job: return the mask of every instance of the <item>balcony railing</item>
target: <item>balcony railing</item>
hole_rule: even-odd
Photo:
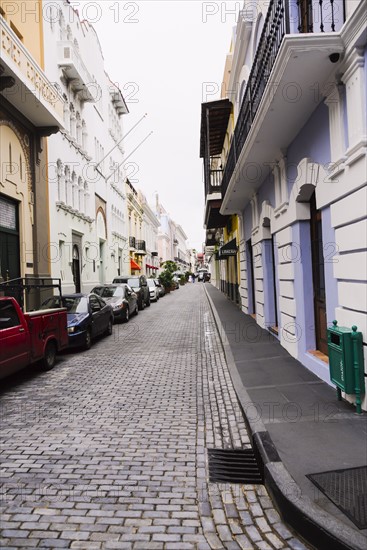
[[[147,253],[146,252],[146,242],[143,240],[136,240],[136,246],[137,252]]]
[[[214,193],[220,193],[221,191],[221,185],[223,174],[223,170],[221,169],[218,169],[214,170],[210,170],[209,173],[209,185],[207,185],[206,191],[206,195]]]
[[[136,241],[135,237],[129,237],[129,246],[130,248],[134,248],[135,250],[136,246]]]
[[[339,29],[344,21],[344,0],[297,0],[296,5],[292,4],[289,0],[271,0],[245,91],[225,167],[222,182],[222,198],[224,198],[238,159],[251,128],[252,123],[255,117],[285,34],[296,33],[332,32]],[[289,12],[289,5],[292,11],[291,18]]]

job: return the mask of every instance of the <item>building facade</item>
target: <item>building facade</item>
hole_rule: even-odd
[[[190,252],[187,246],[187,236],[182,227],[173,220],[159,201],[159,197],[157,193],[154,210],[160,224],[158,232],[158,253],[159,265],[167,261],[175,261],[177,264],[178,270],[184,273],[190,269]]]
[[[111,282],[114,277],[126,271],[129,261],[127,233],[127,209],[123,168],[124,152],[120,142],[123,135],[122,115],[128,112],[124,99],[117,85],[113,83],[105,72],[103,55],[95,30],[88,22],[80,20],[78,14],[68,2],[57,1],[50,3],[45,2],[50,11],[44,23],[45,55],[45,70],[64,100],[63,116],[64,128],[59,134],[48,138],[49,161],[50,215],[51,243],[53,254],[51,269],[53,277],[61,277],[64,292],[89,292],[97,284]]]
[[[148,277],[155,277],[157,274],[159,269],[158,252],[158,231],[160,223],[151,207],[150,207],[144,194],[139,189],[139,196],[143,211],[142,234],[146,249],[144,272]]]
[[[0,23],[1,27],[0,86],[1,99],[0,116],[0,142],[1,164],[0,189],[0,281],[36,276],[49,276],[51,271],[50,240],[48,202],[48,165],[46,136],[58,132],[63,126],[63,112],[64,100],[46,75],[44,69],[43,25],[42,2],[33,0],[26,3],[17,3],[1,0],[0,5]]]
[[[178,271],[182,272],[183,274],[187,271],[189,271],[190,265],[190,255],[187,246],[187,235],[179,224],[175,224],[174,230],[173,245],[173,259],[176,263],[178,267]]]
[[[127,179],[125,184],[126,188],[128,215],[129,254],[129,258],[130,264],[129,268],[132,274],[145,273],[145,257],[147,253],[146,248],[146,244],[143,238],[143,226],[144,210],[141,200],[141,196],[128,179]]]
[[[243,311],[254,316],[259,325],[275,334],[288,352],[323,380],[330,382],[328,359],[327,329],[335,318],[340,326],[356,325],[363,334],[364,349],[367,341],[367,320],[366,269],[367,263],[366,222],[366,13],[364,2],[349,0],[293,3],[286,0],[276,0],[256,6],[245,1],[236,29],[231,75],[226,96],[233,106],[235,126],[229,150],[225,156],[220,184],[219,216],[237,215],[239,220],[238,237],[240,260],[240,303]],[[354,402],[354,395],[345,397]]]

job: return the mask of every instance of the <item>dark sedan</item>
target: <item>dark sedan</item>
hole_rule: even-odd
[[[103,298],[106,302],[112,306],[115,321],[123,321],[128,322],[131,315],[138,314],[138,300],[137,295],[128,284],[106,284],[94,288],[92,292]]]
[[[41,309],[45,309],[63,307],[67,308],[67,326],[69,342],[69,347],[77,347],[82,346],[86,349],[90,348],[92,344],[92,340],[99,335],[106,333],[108,335],[112,335],[114,317],[112,306],[108,304],[100,297],[93,293],[89,294],[78,294],[65,295],[61,297],[57,296],[48,299],[42,304]]]

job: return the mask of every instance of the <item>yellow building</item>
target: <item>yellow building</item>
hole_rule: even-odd
[[[145,273],[144,258],[146,255],[146,244],[144,240],[142,240],[142,229],[144,210],[140,200],[139,194],[128,179],[126,181],[126,193],[127,199],[128,219],[129,243],[130,264],[131,274]]]
[[[204,225],[206,230],[205,253],[210,262],[211,282],[234,302],[240,305],[239,283],[240,279],[239,232],[239,217],[235,214],[229,216],[221,214],[223,187],[223,167],[226,162],[234,129],[234,118],[233,105],[228,99],[228,92],[233,54],[233,48],[232,44],[226,59],[221,90],[221,99],[207,102],[202,104],[202,109],[200,147],[200,155],[204,160],[205,208]]]
[[[0,117],[0,147],[1,163],[0,186],[0,281],[5,280],[36,275],[47,276],[50,272],[50,261],[47,148],[45,137],[56,132],[62,127],[63,111],[63,100],[55,87],[47,78],[43,70],[43,17],[41,0],[14,1],[0,0],[0,25],[1,29],[0,54],[0,92],[1,96]]]

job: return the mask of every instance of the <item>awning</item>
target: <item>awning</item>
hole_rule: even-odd
[[[130,259],[130,263],[131,269],[136,270],[141,270],[141,268],[137,262],[136,262],[132,259]]]
[[[236,239],[232,239],[232,240],[228,242],[221,247],[219,248],[218,255],[218,260],[225,259],[232,256],[236,256],[238,249],[237,245],[236,244]]]

